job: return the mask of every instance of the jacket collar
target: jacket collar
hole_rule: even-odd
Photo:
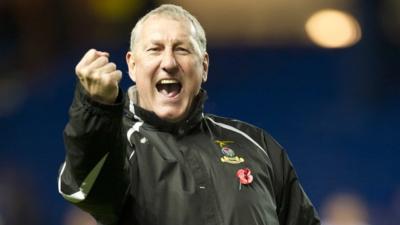
[[[144,122],[143,126],[160,131],[173,133],[179,135],[183,135],[187,133],[192,129],[200,122],[203,117],[204,104],[207,98],[207,94],[205,90],[201,89],[199,94],[196,97],[192,105],[187,117],[183,120],[174,123],[163,120],[157,116],[154,112],[147,110],[141,107],[137,103],[137,91],[136,86],[133,86],[128,89],[128,97],[125,106],[127,113],[131,116],[134,121],[139,122]]]

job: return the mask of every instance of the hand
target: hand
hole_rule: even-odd
[[[109,53],[105,52],[98,51],[94,49],[90,49],[83,57],[80,61],[75,68],[75,72],[79,79],[81,84],[91,97],[94,100],[104,104],[113,104],[117,98],[119,89],[118,85],[122,77],[122,72],[116,68],[116,64],[109,62]]]

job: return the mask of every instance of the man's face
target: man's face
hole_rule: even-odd
[[[153,15],[146,20],[139,28],[134,52],[128,52],[126,57],[130,75],[132,80],[136,82],[139,98],[139,105],[147,110],[152,111],[159,117],[168,121],[175,122],[185,118],[194,99],[199,92],[202,81],[206,81],[208,69],[208,57],[207,53],[201,53],[200,48],[194,37],[195,33],[193,26],[185,20],[178,21],[165,16]]]

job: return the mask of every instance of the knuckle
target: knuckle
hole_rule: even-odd
[[[80,72],[80,65],[78,64],[75,68],[75,72],[78,76]]]
[[[104,56],[100,56],[99,59],[101,63],[107,63],[108,62],[108,58]]]
[[[110,64],[109,62],[109,66],[114,70],[116,69],[116,64],[111,62]]]
[[[89,69],[86,67],[82,68],[79,68],[78,72],[80,75],[85,77],[89,75],[90,73]]]
[[[96,82],[97,79],[98,81],[98,76],[96,72],[88,74],[85,76],[85,78],[91,85],[92,84]]]
[[[104,76],[102,80],[103,85],[107,87],[110,86],[111,86],[112,82],[112,78],[111,80],[110,76]]]
[[[116,72],[116,76],[119,81],[122,77],[122,71],[118,70]]]
[[[102,78],[101,73],[98,71],[96,71],[92,73],[90,77],[91,77],[92,80],[101,80]]]
[[[88,50],[86,54],[88,56],[93,56],[91,55],[95,54],[96,50],[93,48],[92,48]]]

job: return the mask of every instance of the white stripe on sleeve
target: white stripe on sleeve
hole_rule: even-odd
[[[89,193],[93,186],[93,185],[97,178],[107,158],[109,153],[105,154],[102,158],[96,165],[89,173],[85,179],[83,181],[77,192],[70,194],[66,194],[62,192],[61,187],[61,176],[62,176],[65,169],[66,163],[65,161],[63,165],[60,174],[58,178],[58,190],[61,195],[67,200],[73,203],[77,203],[82,201],[86,199],[86,197]]]

